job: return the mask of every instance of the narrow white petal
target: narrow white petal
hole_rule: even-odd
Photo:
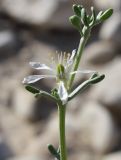
[[[59,83],[58,94],[59,96],[63,104],[63,105],[67,103],[68,98],[68,94],[63,82],[62,81]]]
[[[74,58],[76,53],[76,49],[75,48],[72,52],[71,56],[67,62],[67,64],[66,68],[73,64]]]
[[[44,64],[42,64],[39,62],[29,62],[29,64],[30,64],[32,68],[39,70],[43,69],[48,70],[53,70],[51,68]]]
[[[24,78],[23,83],[25,84],[29,84],[34,83],[44,78],[57,78],[55,76],[49,75],[31,75],[29,76]]]
[[[77,71],[71,72],[70,74],[82,73],[83,74],[89,74],[98,73],[96,71],[88,70],[79,70]]]
[[[76,50],[75,48],[72,52],[70,59],[71,60],[73,60],[75,56],[76,52]]]

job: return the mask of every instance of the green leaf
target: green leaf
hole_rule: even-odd
[[[88,23],[87,16],[85,8],[82,8],[81,13],[81,19],[83,24],[87,26],[88,26]]]
[[[52,144],[48,144],[48,149],[51,154],[59,160],[60,160],[60,155],[59,154]]]
[[[97,74],[93,74],[93,76],[89,79],[85,81],[81,84],[69,94],[68,98],[68,102],[69,101],[74,98],[77,94],[81,92],[89,86],[93,84],[95,84],[101,81],[105,78],[105,75],[100,75],[100,76]]]
[[[78,16],[74,15],[69,18],[69,19],[72,25],[75,26],[79,31],[80,29],[80,18]]]
[[[40,92],[38,89],[32,86],[28,85],[26,85],[25,88],[26,90],[34,94],[36,94]]]
[[[96,18],[96,14],[94,8],[95,7],[91,7],[91,9],[92,13],[90,26],[93,26],[95,24]]]
[[[83,35],[81,29],[81,25],[80,18],[76,15],[72,15],[74,16],[69,17],[69,20],[74,27],[80,32],[81,36]]]
[[[93,79],[99,76],[98,73],[94,73],[90,78],[91,79]]]
[[[103,21],[108,19],[113,13],[113,9],[109,8],[111,9],[109,9],[104,12],[103,13],[99,18],[100,20],[104,20]]]
[[[105,77],[104,73],[103,75],[98,76],[94,78],[90,81],[92,83],[90,84],[95,84],[100,82],[101,81],[105,78]]]
[[[45,97],[57,103],[59,103],[59,100],[54,96],[47,92],[43,91],[39,91],[39,93],[36,93],[35,97],[37,98],[41,97]]]
[[[72,6],[72,8],[75,14],[79,17],[81,17],[81,11],[79,7],[75,4]]]
[[[78,7],[80,10],[80,12],[83,7],[83,5],[78,5]]]
[[[96,18],[98,21],[100,17],[103,13],[103,11],[100,11],[97,16]]]

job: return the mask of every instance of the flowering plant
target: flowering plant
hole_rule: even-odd
[[[78,94],[90,85],[95,84],[103,80],[105,76],[106,75],[99,75],[97,72],[89,70],[78,70],[78,68],[82,55],[83,50],[87,41],[90,36],[90,34],[92,27],[107,19],[112,15],[113,11],[112,9],[109,9],[104,12],[99,12],[97,16],[93,7],[91,7],[91,16],[87,15],[86,11],[84,7],[80,5],[73,5],[72,10],[73,8],[74,14],[74,15],[69,18],[69,19],[72,24],[79,32],[81,37],[80,40],[79,46],[77,50],[73,50],[71,54],[62,53],[62,52],[58,54],[58,60],[54,68],[49,66],[45,64],[41,64],[40,62],[30,62],[30,66],[35,69],[38,70],[46,70],[50,72],[50,74],[38,75],[31,75],[27,77],[24,78],[23,83],[25,84],[25,88],[32,93],[37,97],[42,96],[44,96],[51,99],[51,100],[55,101],[58,107],[59,117],[59,148],[57,151],[52,144],[48,145],[49,150],[56,159],[61,160],[67,160],[66,144],[65,135],[65,123],[66,109],[67,103],[71,100]],[[55,79],[56,85],[56,87],[49,93],[45,91],[34,88],[29,84],[34,83],[45,78],[50,78]],[[90,78],[85,81],[79,85],[73,90],[72,91],[72,87],[75,77],[76,73],[86,73],[91,74]]]

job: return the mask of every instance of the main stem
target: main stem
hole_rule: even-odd
[[[85,34],[86,32],[85,36],[83,36],[80,40],[79,46],[77,51],[77,55],[76,55],[73,67],[73,71],[76,71],[78,69],[79,65],[82,55],[83,50],[88,39],[90,35],[90,29],[88,28],[84,28],[85,30]],[[68,90],[70,90],[75,77],[75,74],[72,74],[69,81],[68,86]]]
[[[65,129],[65,121],[66,107],[65,105],[60,105],[59,103],[58,107],[59,119],[59,141],[60,155],[60,160],[67,160],[67,157],[66,144]]]

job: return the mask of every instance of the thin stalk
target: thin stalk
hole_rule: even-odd
[[[60,155],[60,160],[67,160],[67,157],[66,144],[65,129],[65,121],[66,107],[65,105],[60,105],[59,103],[58,107],[59,119],[59,141]]]
[[[77,51],[77,55],[76,55],[73,67],[73,71],[76,71],[78,69],[79,65],[82,55],[83,50],[88,39],[90,35],[90,29],[88,28],[86,28],[86,30],[85,34],[86,32],[85,36],[83,36],[80,40],[79,46]],[[75,76],[75,74],[72,74],[69,80],[68,85],[68,89],[69,91],[73,83]]]

